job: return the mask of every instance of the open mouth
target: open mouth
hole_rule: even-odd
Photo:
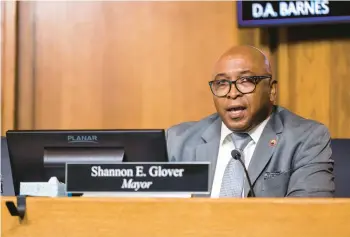
[[[242,118],[246,110],[246,107],[244,106],[232,106],[227,109],[228,114],[231,119],[237,119]]]
[[[246,109],[246,107],[242,106],[236,106],[234,107],[230,107],[226,110],[230,112],[235,111],[242,111]]]

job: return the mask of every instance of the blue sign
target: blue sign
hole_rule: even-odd
[[[309,1],[237,1],[238,25],[242,27],[252,27],[275,26],[309,24],[336,23],[350,23],[350,1],[336,1],[314,0]]]

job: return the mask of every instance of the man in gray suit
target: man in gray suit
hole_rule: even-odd
[[[333,162],[331,158],[330,137],[328,130],[325,126],[317,122],[300,117],[284,108],[275,105],[277,90],[277,81],[272,76],[270,64],[267,58],[259,49],[249,46],[238,46],[230,49],[221,56],[215,65],[213,79],[209,83],[217,113],[196,122],[187,122],[176,125],[167,130],[167,142],[170,161],[200,162],[207,161],[211,162],[210,171],[210,196],[214,198],[219,197],[246,197],[252,194],[241,164],[231,156],[232,150],[236,150],[247,168],[256,197],[333,197],[335,188],[333,172]]]

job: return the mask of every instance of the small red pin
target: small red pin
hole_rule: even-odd
[[[273,139],[271,140],[270,141],[270,146],[275,146],[277,143],[278,142],[274,139]]]

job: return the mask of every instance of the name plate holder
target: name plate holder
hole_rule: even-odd
[[[191,197],[192,194],[209,194],[209,175],[210,163],[208,162],[149,162],[145,163],[137,162],[66,162],[66,192],[71,193],[83,193],[83,196],[123,196],[124,193],[128,196],[148,197],[157,194],[163,194],[170,197],[175,196],[187,196]]]

